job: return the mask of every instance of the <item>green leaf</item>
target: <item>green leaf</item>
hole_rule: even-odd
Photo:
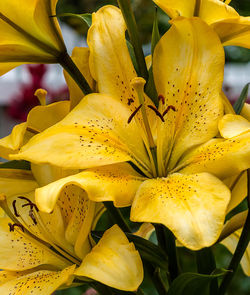
[[[210,275],[206,275],[194,273],[186,273],[182,274],[174,280],[168,292],[168,295],[198,295],[202,294],[203,295],[207,294],[209,285],[213,279],[224,276],[226,272],[225,270],[217,270]]]
[[[145,87],[145,91],[146,93],[151,99],[154,103],[157,108],[159,103],[158,99],[158,96],[155,85],[153,76],[152,65],[149,70],[149,78]]]
[[[138,73],[139,70],[135,54],[134,49],[131,43],[127,40],[126,40],[128,51],[129,49],[129,53],[134,67],[137,73]]]
[[[143,238],[129,233],[125,233],[131,243],[132,241],[139,252],[142,258],[146,260],[163,269],[168,270],[168,260],[164,251],[157,245]]]
[[[59,14],[55,16],[58,17],[71,17],[80,19],[80,20],[88,25],[88,27],[90,27],[92,23],[92,14],[88,13],[82,14],[66,13],[62,13],[64,14]]]
[[[240,114],[241,111],[248,96],[248,94],[250,83],[247,83],[244,87],[239,98],[238,99],[234,104],[233,107],[236,113],[236,114]]]
[[[27,170],[31,170],[30,163],[30,162],[22,160],[21,161],[13,160],[14,161],[10,161],[3,163],[0,164],[0,169],[16,169]]]
[[[152,57],[154,52],[155,46],[156,46],[160,39],[159,27],[158,26],[157,7],[155,10],[153,25],[152,35],[151,44],[151,51]]]

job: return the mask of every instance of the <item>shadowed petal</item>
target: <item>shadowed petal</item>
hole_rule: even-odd
[[[123,164],[110,165],[84,171],[80,173],[59,180],[36,190],[36,203],[42,211],[51,212],[58,198],[64,189],[70,190],[69,186],[78,186],[86,191],[88,198],[96,202],[111,201],[118,207],[125,207],[131,205],[133,199],[137,189],[144,180],[145,178],[141,177],[128,163],[121,163]]]
[[[113,227],[106,231],[98,243],[84,259],[82,263],[75,273],[76,275],[89,277],[102,283],[120,290],[131,291],[136,291],[143,279],[143,266],[138,251],[136,251],[133,243],[129,243],[128,239],[118,226],[114,225]]]
[[[65,268],[68,264],[61,258],[55,253],[51,251],[48,247],[36,241],[31,238],[25,237],[21,229],[15,228],[13,232],[11,232],[8,224],[12,221],[8,218],[0,218],[0,249],[1,247],[0,256],[0,266],[2,269],[16,271],[24,270],[33,268],[37,266],[49,264],[58,268]]]

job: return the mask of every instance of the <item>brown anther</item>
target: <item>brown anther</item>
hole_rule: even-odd
[[[9,227],[9,231],[12,232],[14,232],[15,227],[19,227],[24,233],[24,229],[23,225],[14,223],[15,224],[8,223]]]
[[[30,209],[36,208],[35,209],[38,213],[39,211],[39,210],[37,206],[37,205],[30,201],[27,197],[21,196],[20,196],[17,198],[24,200],[25,200],[29,203],[22,205],[22,207],[30,206]]]
[[[134,99],[130,98],[129,98],[127,103],[129,107],[134,101]]]
[[[169,105],[165,111],[164,111],[162,115],[163,115],[163,117],[167,114],[170,109],[174,111],[176,111],[176,109],[173,105]]]
[[[163,121],[161,122],[165,122],[165,121],[162,114],[158,111],[156,107],[152,105],[148,105],[149,108],[154,111],[157,116]]]
[[[163,102],[161,103],[164,104],[165,104],[165,97],[161,94],[159,95],[158,96],[158,100]]]
[[[127,123],[129,124],[132,120],[133,118],[141,108],[142,107],[142,103],[140,106],[136,108],[134,112],[132,113],[128,119]]]
[[[34,209],[30,209],[29,211],[29,215],[35,225],[37,225],[37,221],[34,215],[33,210]]]
[[[20,216],[17,211],[16,205],[16,201],[18,200],[14,200],[12,203],[13,209],[14,209],[14,213],[16,217],[20,217]]]

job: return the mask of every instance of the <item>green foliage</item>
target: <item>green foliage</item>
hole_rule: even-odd
[[[60,18],[61,17],[67,17],[76,18],[85,23],[83,24],[87,24],[88,27],[90,27],[92,23],[92,14],[88,13],[82,14],[66,13],[62,13],[62,14],[55,15]]]
[[[1,164],[0,165],[0,169],[14,169],[29,170],[31,169],[30,164],[29,162],[22,160],[20,161],[15,160],[11,161],[5,162]]]
[[[177,278],[175,279],[168,292],[168,295],[198,295],[202,294],[204,295],[208,294],[208,288],[212,280],[219,277],[223,276],[225,273],[225,271],[221,270],[217,272],[217,273],[209,275],[205,275],[194,273],[186,273],[182,274]]]
[[[248,94],[250,83],[247,83],[243,89],[240,96],[233,106],[234,110],[235,110],[236,114],[240,114],[241,111],[243,107],[246,100],[247,100]]]

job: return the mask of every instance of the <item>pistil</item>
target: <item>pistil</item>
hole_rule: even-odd
[[[136,77],[131,81],[131,85],[135,90],[137,93],[140,105],[141,105],[140,109],[141,109],[142,116],[144,125],[148,140],[151,155],[150,155],[153,174],[156,178],[157,174],[157,169],[156,171],[157,164],[157,160],[156,145],[155,145],[150,126],[148,119],[145,105],[144,94],[144,86],[146,82],[143,78],[139,77]]]

